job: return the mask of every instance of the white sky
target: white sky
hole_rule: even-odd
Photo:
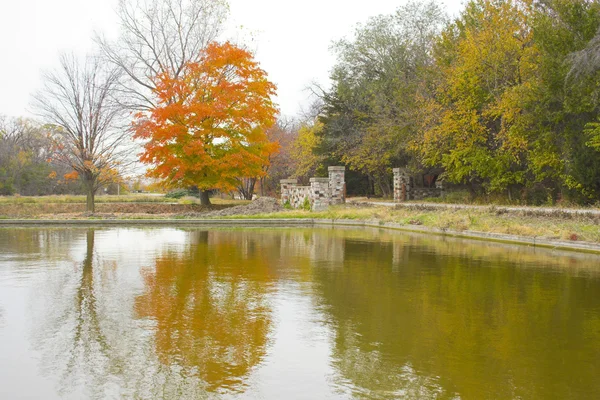
[[[315,81],[326,88],[329,84],[328,76],[336,58],[328,48],[333,41],[352,34],[357,23],[365,22],[370,16],[391,13],[407,0],[372,0],[366,1],[338,0],[306,0],[296,1],[274,0],[229,0],[230,12],[226,36],[238,42],[244,42],[256,52],[255,56],[272,81],[278,86],[278,102],[283,115],[296,116],[301,109],[307,107],[309,94],[305,88]],[[43,70],[56,65],[59,51],[74,51],[82,54],[93,48],[92,35],[95,30],[113,38],[117,32],[115,11],[117,0],[0,0],[0,115],[19,116],[31,116],[30,108],[31,96],[41,85],[41,74]],[[462,0],[445,0],[443,4],[451,15],[455,15],[462,7]]]

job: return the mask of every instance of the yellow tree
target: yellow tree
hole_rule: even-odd
[[[138,114],[134,125],[136,138],[145,140],[141,161],[152,166],[147,175],[160,179],[169,187],[187,187],[194,186],[201,190],[201,204],[209,204],[208,191],[215,189],[229,191],[234,190],[240,177],[262,177],[270,155],[277,150],[277,144],[269,141],[265,132],[275,123],[277,109],[271,98],[275,93],[275,87],[267,78],[266,74],[253,59],[251,53],[227,42],[223,44],[212,43],[202,52],[199,61],[187,63],[182,74],[176,77],[167,72],[155,77],[157,104],[148,114]]]
[[[426,164],[444,166],[448,180],[464,183],[484,184],[488,190],[503,190],[514,184],[524,184],[526,177],[528,141],[527,133],[531,122],[531,115],[524,111],[524,106],[534,94],[539,52],[533,41],[533,34],[530,26],[531,10],[529,1],[507,1],[477,0],[469,3],[461,19],[447,29],[443,34],[438,47],[437,62],[440,67],[441,79],[436,99],[427,104],[428,116],[424,137],[415,145],[422,150]]]
[[[323,123],[317,120],[312,124],[304,124],[299,128],[297,137],[292,144],[291,152],[292,157],[296,164],[296,170],[294,175],[298,177],[310,177],[317,169],[323,160],[322,156],[316,153],[316,151],[323,138],[319,135],[323,128]]]

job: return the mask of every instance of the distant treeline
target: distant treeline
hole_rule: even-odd
[[[335,43],[338,60],[332,74],[333,86],[320,92],[322,102],[318,117],[300,130],[296,144],[299,164],[298,175],[321,170],[327,165],[342,163],[370,183],[364,191],[391,196],[391,167],[407,165],[413,172],[440,174],[445,181],[467,187],[473,195],[502,195],[513,201],[534,203],[564,201],[591,203],[600,201],[600,124],[599,119],[600,71],[600,2],[587,0],[477,0],[468,2],[460,15],[454,20],[448,19],[439,3],[433,2],[411,2],[393,14],[373,18],[357,28],[352,38]]]
[[[52,160],[54,142],[52,139],[54,127],[43,126],[31,120],[19,118],[8,118],[0,116],[0,195],[42,195],[82,193],[81,183],[75,179],[69,179],[69,174],[73,170]]]

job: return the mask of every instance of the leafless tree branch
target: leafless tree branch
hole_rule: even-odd
[[[60,58],[60,68],[45,74],[45,86],[35,97],[34,104],[38,114],[46,123],[57,127],[54,131],[54,158],[76,171],[87,188],[88,201],[87,210],[94,212],[94,195],[100,187],[114,180],[117,173],[131,163],[132,144],[123,108],[115,98],[115,88],[119,87],[122,71],[114,65],[108,65],[99,58],[90,56],[81,61],[72,55],[63,54]]]
[[[216,39],[228,12],[227,3],[223,0],[120,0],[118,10],[121,35],[117,41],[111,42],[98,34],[95,39],[106,59],[123,71],[125,78],[117,86],[120,101],[128,108],[135,110],[146,110],[155,106],[151,93],[155,87],[154,80],[157,75],[168,73],[177,78],[183,71],[186,63],[198,61],[201,50],[210,42]]]

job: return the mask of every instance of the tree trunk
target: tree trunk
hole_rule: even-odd
[[[87,191],[86,196],[86,211],[89,212],[94,213],[95,211],[95,203],[94,199],[95,193],[94,186],[93,182],[87,182],[85,186]]]
[[[200,193],[200,204],[203,205],[210,205],[209,191],[205,190],[201,190]]]
[[[246,200],[252,200],[253,198],[254,190],[257,179],[255,178],[249,178],[247,183],[247,187]]]
[[[377,177],[376,179],[376,183],[381,193],[382,197],[387,198],[390,196],[389,184],[386,183],[385,179],[380,178],[382,177]]]
[[[367,174],[368,183],[367,196],[368,200],[370,197],[375,195],[375,189],[373,177],[369,174],[368,176]]]
[[[246,200],[252,200],[255,186],[257,179],[258,178],[243,178],[239,181],[238,190],[238,191],[241,197]]]
[[[389,178],[384,180],[385,192],[385,197],[388,198],[393,197],[393,190],[390,184]]]

